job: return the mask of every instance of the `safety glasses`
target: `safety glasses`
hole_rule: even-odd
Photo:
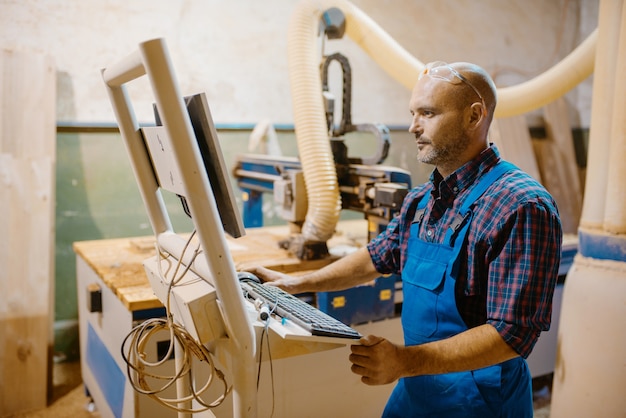
[[[477,89],[463,76],[461,74],[448,64],[442,61],[437,61],[426,64],[424,70],[419,74],[418,80],[427,75],[432,78],[443,80],[453,84],[459,84],[462,82],[469,86],[476,94],[480,98],[483,108],[483,113],[487,111],[484,99]]]

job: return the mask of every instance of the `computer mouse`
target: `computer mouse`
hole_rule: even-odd
[[[257,276],[253,274],[248,272],[243,271],[237,273],[238,279],[241,281],[253,281],[258,283],[262,283],[262,282]]]

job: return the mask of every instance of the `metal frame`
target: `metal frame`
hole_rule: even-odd
[[[232,362],[234,417],[255,417],[257,409],[255,380],[256,348],[254,329],[247,314],[234,266],[222,228],[214,197],[206,174],[188,115],[186,111],[164,39],[154,39],[139,44],[138,50],[115,64],[102,70],[102,76],[120,128],[153,230],[161,247],[174,255],[178,254],[180,241],[173,228],[158,185],[125,85],[147,74],[153,91],[158,111],[168,135],[176,140],[172,141],[174,159],[180,170],[187,200],[193,220],[211,276],[211,283],[216,289],[229,339],[218,345],[237,361]],[[178,387],[179,392],[185,392],[185,387]]]

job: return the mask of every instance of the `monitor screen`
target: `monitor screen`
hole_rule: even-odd
[[[242,219],[238,209],[230,181],[229,173],[224,160],[219,141],[205,93],[200,93],[183,98],[187,109],[203,162],[211,187],[225,232],[235,238],[242,237],[245,233]],[[186,213],[191,216],[187,206],[185,197],[179,196]],[[156,106],[154,106],[155,119],[158,126],[162,125]]]

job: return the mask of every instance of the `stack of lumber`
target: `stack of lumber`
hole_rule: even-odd
[[[56,73],[52,59],[45,55],[0,49],[0,361],[0,416],[13,415],[22,411],[38,409],[46,406],[51,388],[51,356],[53,344],[54,251],[56,122]]]
[[[564,98],[559,98],[543,108],[543,117],[545,122],[546,138],[531,138],[526,120],[524,115],[505,118],[495,119],[490,129],[489,138],[499,149],[503,158],[513,163],[541,182],[552,195],[556,201],[560,212],[564,233],[569,234],[576,234],[581,215],[583,191],[581,180],[580,170],[577,165],[574,146],[569,119],[567,104]]]

